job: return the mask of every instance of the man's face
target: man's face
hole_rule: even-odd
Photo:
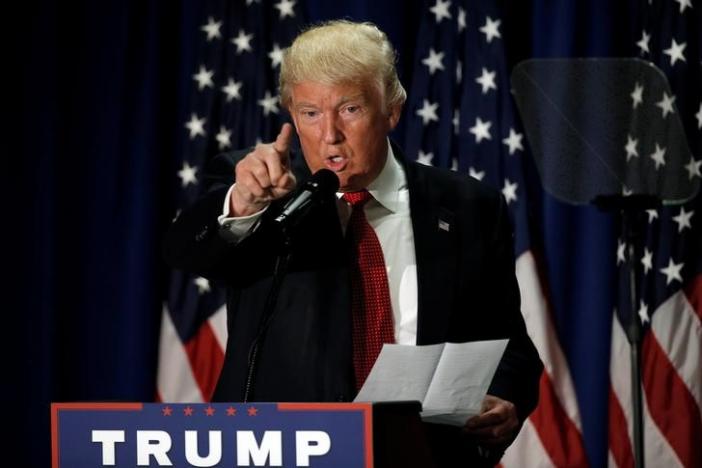
[[[334,171],[339,179],[341,192],[357,191],[363,189],[378,176],[384,165],[387,154],[387,135],[396,125],[399,118],[400,107],[386,111],[379,91],[375,86],[350,84],[340,85],[329,85],[310,81],[306,81],[292,86],[289,110],[293,119],[300,141],[306,162],[312,173],[324,168]]]

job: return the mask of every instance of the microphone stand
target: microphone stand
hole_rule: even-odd
[[[247,375],[243,402],[249,402],[253,397],[253,391],[260,349],[263,344],[268,329],[271,323],[273,318],[281,284],[286,274],[291,254],[291,249],[290,236],[287,226],[281,225],[281,232],[282,243],[276,259],[272,281],[260,319],[257,333],[249,349]]]
[[[636,273],[636,248],[643,237],[645,223],[644,218],[645,210],[657,208],[661,205],[659,197],[648,195],[634,195],[628,196],[615,195],[611,196],[597,196],[593,202],[600,210],[610,212],[619,211],[621,219],[621,232],[628,246],[627,259],[627,265],[629,285],[629,294],[630,316],[625,331],[630,347],[631,375],[631,389],[632,405],[634,454],[635,468],[644,468],[644,454],[643,443],[644,437],[642,395],[641,348],[643,335],[641,322],[636,312],[636,301],[640,291]]]

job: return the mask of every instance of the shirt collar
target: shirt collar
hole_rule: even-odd
[[[368,192],[373,196],[376,201],[389,210],[393,212],[397,212],[401,205],[400,192],[407,189],[407,182],[405,173],[401,165],[396,159],[388,138],[388,152],[384,166],[377,178],[370,183],[367,188]]]

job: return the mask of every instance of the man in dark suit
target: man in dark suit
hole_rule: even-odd
[[[481,414],[467,421],[462,431],[437,431],[444,443],[450,439],[456,454],[467,461],[474,460],[462,444],[491,448],[490,463],[515,437],[522,423],[536,405],[541,364],[527,333],[520,313],[508,213],[499,193],[466,176],[404,161],[400,149],[390,144],[387,134],[397,125],[405,96],[394,66],[394,52],[385,35],[373,25],[336,21],[309,29],[300,35],[286,52],[281,68],[281,101],[290,113],[295,127],[285,123],[274,143],[258,145],[254,150],[220,155],[209,165],[210,190],[175,221],[167,237],[165,253],[170,264],[226,283],[228,290],[228,342],[224,365],[215,394],[216,400],[299,401],[351,401],[365,376],[358,368],[356,351],[365,344],[358,333],[358,287],[368,297],[381,289],[389,332],[384,341],[408,344],[427,344],[506,338],[510,340],[488,392]],[[332,170],[339,178],[339,193],[371,195],[361,210],[381,250],[387,275],[372,284],[358,285],[359,270],[350,254],[345,232],[352,229],[354,209],[340,197],[323,198],[289,233],[285,243],[270,221],[281,209],[300,180],[323,168]],[[266,305],[281,258],[289,260],[272,309]],[[290,149],[294,130],[299,137],[304,162]],[[367,335],[382,333],[365,327]]]

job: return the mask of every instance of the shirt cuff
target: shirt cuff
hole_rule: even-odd
[[[230,242],[237,243],[244,239],[249,234],[252,227],[266,210],[267,207],[253,214],[240,217],[234,217],[230,216],[230,199],[235,183],[229,189],[225,197],[222,213],[217,219],[220,226],[220,233],[221,237]]]

